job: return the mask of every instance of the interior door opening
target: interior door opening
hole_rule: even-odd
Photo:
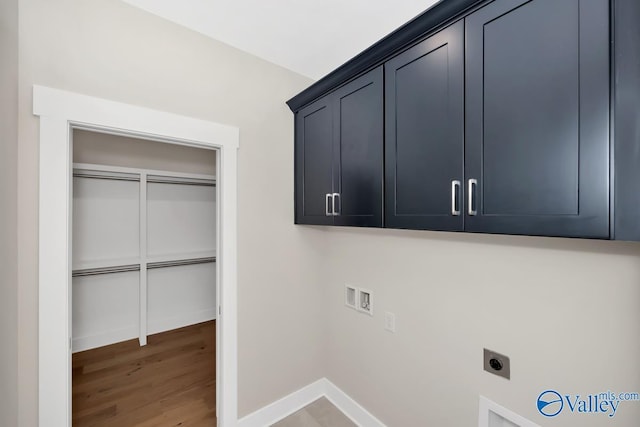
[[[73,151],[72,218],[72,269],[70,326],[72,342],[72,426],[103,425],[179,425],[216,426],[216,322],[218,311],[218,287],[216,283],[218,196],[216,166],[218,150],[184,146],[76,129],[72,133]]]

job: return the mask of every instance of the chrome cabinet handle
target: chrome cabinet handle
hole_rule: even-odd
[[[340,204],[338,204],[338,209],[336,209],[336,199],[337,197],[340,203],[339,197],[340,199],[340,194],[338,193],[333,193],[331,194],[332,198],[332,206],[333,216],[339,216],[340,214]]]
[[[326,216],[330,216],[334,215],[330,212],[330,207],[329,201],[332,197],[333,196],[329,193],[328,193],[324,196],[326,196],[325,201],[325,212]]]
[[[457,203],[458,197],[457,198],[458,191],[462,183],[458,180],[453,180],[451,183],[451,214],[454,216],[459,216],[461,212],[457,207]]]
[[[474,185],[477,189],[477,183],[478,183],[476,179],[469,179],[468,182],[468,215],[473,216],[477,215],[477,209],[473,210],[474,194]]]

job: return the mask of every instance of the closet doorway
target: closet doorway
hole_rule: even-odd
[[[33,114],[39,118],[39,182],[38,333],[38,427],[72,427],[72,374],[71,299],[72,277],[72,136],[73,130],[80,129],[156,141],[185,146],[216,149],[217,250],[216,263],[218,315],[216,321],[216,416],[219,425],[235,425],[237,420],[237,171],[239,140],[239,129],[235,127],[110,100],[42,86],[33,85]]]
[[[216,425],[216,262],[216,150],[184,146],[76,129],[73,133],[72,282],[72,426],[77,427],[94,426],[187,425],[207,427]]]

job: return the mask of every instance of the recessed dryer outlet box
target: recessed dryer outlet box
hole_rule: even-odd
[[[357,288],[350,285],[345,285],[345,305],[353,309],[357,309]]]
[[[373,314],[373,305],[372,292],[368,290],[360,288],[356,291],[358,291],[358,311],[368,314],[372,316]]]
[[[490,373],[500,376],[509,380],[510,378],[510,361],[509,357],[487,349],[485,347],[484,352],[484,359],[483,357],[484,370]]]

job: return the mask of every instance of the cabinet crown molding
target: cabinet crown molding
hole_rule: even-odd
[[[474,7],[487,0],[441,0],[421,14],[383,38],[300,93],[286,102],[289,108],[295,113],[314,100],[379,64],[402,49],[409,46],[423,38],[428,34],[460,17]]]

